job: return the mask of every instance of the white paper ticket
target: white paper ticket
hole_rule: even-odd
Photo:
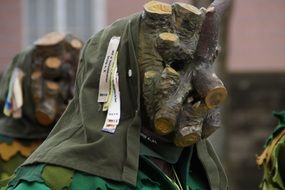
[[[111,91],[112,89],[112,93],[111,102],[108,109],[107,115],[104,126],[103,125],[102,131],[108,132],[110,133],[114,133],[119,123],[121,113],[121,109],[120,105],[121,105],[120,99],[119,82],[119,78],[117,70],[117,66],[116,64],[115,69],[113,75],[112,86]]]
[[[115,74],[117,71],[117,51],[114,58],[114,62],[113,62],[110,74],[109,87],[108,93],[109,91],[109,93],[107,97],[107,101],[105,102],[104,102],[102,111],[106,111],[108,110],[111,103],[114,91],[114,86]]]
[[[116,53],[119,45],[120,39],[120,37],[113,36],[115,37],[112,37],[109,43],[107,51],[102,68],[100,76],[99,88],[98,101],[99,102],[107,102],[109,94],[110,94],[110,86],[111,74],[112,66],[114,62]]]
[[[24,75],[23,71],[18,68],[15,68],[11,76],[11,78],[9,84],[8,94],[5,101],[5,104],[3,112],[6,116],[10,116],[13,112],[15,109],[19,109],[22,107],[23,103],[23,96],[21,82]]]
[[[19,69],[17,69],[17,73],[15,79],[13,87],[13,94],[12,98],[13,112],[13,117],[16,118],[21,118],[22,116],[23,97],[22,84],[22,82],[24,75],[23,71]]]

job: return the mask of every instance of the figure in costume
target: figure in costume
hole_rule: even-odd
[[[41,144],[48,135],[54,125],[67,106],[68,102],[73,96],[74,81],[80,50],[83,44],[80,40],[73,35],[54,32],[45,35],[36,41],[33,46],[22,51],[16,55],[4,74],[0,83],[0,154],[0,179],[4,179],[13,174],[14,170]]]
[[[285,189],[285,111],[280,112],[274,112],[273,115],[280,121],[276,127],[268,138],[265,144],[264,151],[258,156],[256,161],[258,166],[263,169],[263,179],[261,180],[260,189],[264,190],[279,189]]]
[[[225,7],[224,2],[215,2],[207,9],[198,9],[191,5],[183,3],[168,4],[155,1],[151,1],[144,6],[144,11],[118,20],[89,39],[82,51],[75,84],[75,95],[47,139],[26,161],[21,167],[16,170],[15,175],[5,188],[9,190],[40,189],[134,189],[217,189],[222,190],[228,188],[226,175],[207,137],[218,128],[219,106],[224,100],[227,94],[223,84],[213,71],[213,64],[217,54],[218,21]]]

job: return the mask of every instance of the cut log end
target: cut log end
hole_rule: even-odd
[[[45,64],[48,68],[55,69],[59,68],[60,67],[62,63],[60,59],[57,57],[48,57],[45,62]]]
[[[49,33],[45,35],[36,41],[35,42],[34,44],[38,46],[49,46],[57,44],[64,40],[65,35],[64,33],[56,32],[52,32],[50,33]]]
[[[205,102],[208,108],[213,108],[221,104],[222,103],[223,103],[227,96],[227,92],[225,88],[223,87],[218,87],[213,89],[212,89],[208,92],[206,97],[205,98]]]
[[[175,42],[178,40],[178,36],[177,35],[172,33],[164,32],[165,33],[161,33],[160,32],[159,37],[162,41],[166,41]]]
[[[159,76],[159,73],[155,71],[150,70],[150,71],[145,72],[144,74],[144,78],[147,79],[154,78]]]
[[[185,136],[176,136],[174,140],[174,144],[179,147],[187,147],[192,145],[196,143],[200,140],[201,140],[201,136],[199,134],[195,133],[191,133]]]
[[[41,110],[37,110],[35,114],[38,121],[38,122],[44,126],[48,126],[52,124],[54,122],[54,118],[49,116],[49,115],[44,112]]]
[[[42,74],[40,71],[34,71],[31,75],[31,79],[33,80],[37,80],[41,78]]]
[[[178,2],[173,5],[176,6],[180,11],[181,12],[185,12],[183,13],[190,12],[197,15],[201,15],[203,13],[202,9],[198,9],[198,8],[192,5],[186,3]]]
[[[147,3],[144,6],[144,10],[149,13],[164,14],[172,14],[172,12],[171,5],[169,4],[156,1],[151,1]]]
[[[168,119],[164,118],[158,118],[160,119],[156,119],[155,122],[155,132],[160,135],[166,135],[170,133],[174,130],[174,126],[173,125]]]
[[[77,49],[81,49],[82,48],[82,44],[79,40],[75,39],[72,39],[70,43],[73,48]]]
[[[57,83],[50,81],[46,81],[46,85],[48,89],[55,91],[58,91],[60,89],[58,83]]]

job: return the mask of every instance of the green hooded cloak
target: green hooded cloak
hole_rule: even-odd
[[[40,105],[51,99],[55,101],[60,109],[55,117],[57,120],[62,111],[66,106],[68,100],[72,95],[73,84],[75,72],[77,65],[80,49],[82,44],[81,41],[71,34],[53,33],[48,33],[35,42],[33,46],[25,49],[15,56],[4,73],[0,83],[0,161],[0,180],[5,178],[13,173],[16,168],[27,159],[26,158],[45,140],[52,128],[55,122],[44,125],[36,118],[37,104]],[[61,76],[57,75],[56,79],[47,77],[47,72],[46,63],[51,54],[58,56],[63,64],[60,65]],[[47,83],[57,83],[62,88],[60,92],[52,94],[47,91]],[[37,80],[38,84],[32,79],[34,73],[45,73]],[[45,97],[37,97],[39,101],[35,101],[35,94],[48,95]],[[58,72],[55,70],[49,70],[49,74]],[[35,89],[36,85],[41,88]],[[56,41],[51,39],[52,36]],[[36,69],[41,70],[35,72]],[[45,41],[44,47],[42,47]]]

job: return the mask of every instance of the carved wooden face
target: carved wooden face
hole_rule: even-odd
[[[49,126],[54,123],[58,119],[65,109],[69,101],[73,96],[73,90],[76,70],[79,59],[79,52],[83,44],[76,38],[70,35],[66,35],[62,36],[54,36],[58,38],[53,44],[50,35],[48,39],[43,39],[47,36],[44,36],[42,41],[36,43],[36,47],[33,53],[32,60],[31,85],[31,89],[35,107],[35,116],[39,123],[45,126]]]
[[[153,2],[145,5],[145,10],[140,30],[139,59],[142,82],[143,101],[145,109],[156,133],[160,135],[166,135],[171,134],[175,144],[178,146],[188,146],[200,140],[202,133],[202,128],[205,118],[214,118],[207,113],[219,115],[215,112],[209,112],[210,109],[216,110],[215,108],[223,101],[226,95],[226,91],[221,81],[215,74],[213,70],[213,62],[204,62],[199,58],[195,57],[196,48],[199,41],[199,36],[205,15],[205,10],[196,8],[190,5],[181,3],[177,3],[167,8],[168,4],[161,3],[161,6],[154,6],[160,10],[158,15],[153,6]],[[210,134],[205,130],[204,134]]]

